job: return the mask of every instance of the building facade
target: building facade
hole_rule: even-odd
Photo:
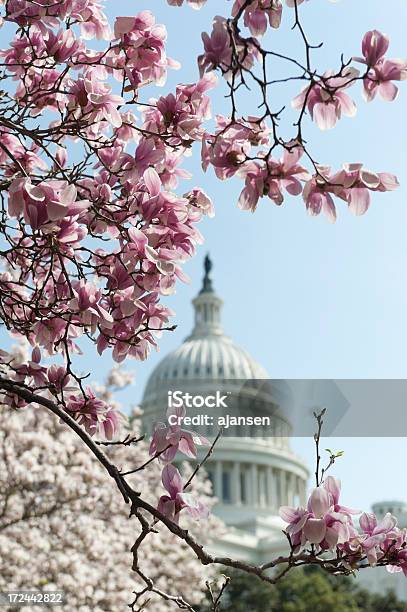
[[[290,448],[291,423],[287,417],[287,408],[293,400],[293,392],[287,381],[272,381],[267,390],[273,404],[271,434],[266,436],[261,432],[245,431],[240,427],[219,439],[214,452],[205,464],[217,502],[213,510],[227,526],[224,536],[212,544],[212,553],[231,556],[258,564],[264,563],[287,551],[287,540],[282,532],[284,525],[278,514],[278,508],[283,505],[302,505],[306,503],[307,483],[310,473],[308,467]],[[178,390],[195,394],[198,388],[200,394],[210,393],[215,389],[229,394],[234,387],[247,405],[259,398],[259,385],[244,384],[248,381],[267,381],[269,377],[266,370],[224,333],[222,323],[222,300],[215,292],[211,277],[212,264],[207,256],[202,289],[194,300],[195,322],[193,330],[181,345],[162,359],[148,379],[141,404],[145,430],[150,433],[152,423],[162,421],[168,404],[168,392]],[[393,587],[400,597],[407,598],[407,579],[390,575],[382,568],[360,572],[360,579],[369,589],[382,591]],[[309,403],[311,413],[323,404],[311,382],[298,385],[301,401]],[[407,525],[407,510],[404,504],[385,502],[374,507],[379,517],[391,509]],[[344,400],[328,380],[325,385],[334,409],[340,410]],[[204,433],[211,439],[217,433],[210,424]],[[206,452],[206,447],[200,447],[198,459],[202,459]]]

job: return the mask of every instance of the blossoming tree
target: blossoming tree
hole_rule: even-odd
[[[145,583],[131,571],[132,557],[129,544],[134,540],[136,528],[135,520],[129,520],[127,508],[120,503],[120,494],[106,479],[103,469],[73,432],[58,422],[46,409],[9,411],[4,404],[0,409],[2,421],[0,464],[0,590],[20,589],[59,590],[65,593],[66,609],[120,612],[130,603],[132,591],[143,592]],[[162,594],[175,590],[196,605],[202,599],[202,577],[211,577],[188,548],[177,544],[175,535],[157,525],[150,541],[139,552],[143,568]],[[148,445],[139,438],[138,419],[134,417],[130,428],[126,428],[127,436],[139,441],[130,448],[122,445],[111,447],[109,451],[119,465],[142,464],[149,460]],[[160,467],[153,461],[145,471],[133,473],[132,484],[137,488],[143,487],[152,502],[160,493]],[[124,371],[113,369],[108,377],[107,386],[97,390],[110,403],[114,402],[114,393],[128,381]],[[160,612],[173,609],[173,604],[148,591],[139,597],[140,604],[149,602],[151,609]],[[209,483],[199,477],[194,482],[194,490],[210,508],[213,502],[209,495]],[[220,522],[212,516],[209,531],[219,532]],[[191,519],[188,527],[197,534],[198,524]],[[187,583],[184,579],[184,571],[191,578]]]
[[[283,574],[299,563],[317,563],[327,571],[345,574],[375,562],[407,573],[406,534],[398,530],[393,516],[378,524],[374,516],[362,515],[360,534],[352,523],[352,512],[339,504],[339,482],[318,472],[307,509],[283,509],[291,555],[256,567],[232,559],[212,557],[179,521],[187,513],[197,518],[207,514],[203,502],[188,492],[199,467],[185,480],[171,461],[178,450],[190,457],[207,440],[164,423],[156,428],[150,448],[152,462],[161,463],[164,492],[156,503],[130,480],[134,470],[124,471],[98,442],[104,439],[126,448],[135,441],[127,436],[120,441],[120,415],[113,405],[87,383],[80,373],[80,348],[89,343],[100,354],[111,351],[116,362],[131,357],[144,361],[164,330],[171,330],[170,311],[162,301],[185,276],[181,267],[202,239],[197,226],[203,215],[214,215],[211,200],[198,186],[179,195],[178,188],[189,175],[182,166],[183,159],[200,145],[204,171],[211,167],[220,181],[235,177],[244,181],[238,206],[253,211],[263,197],[280,206],[286,196],[301,197],[310,214],[325,213],[332,222],[336,217],[336,202],[342,200],[354,214],[366,213],[373,193],[396,189],[398,179],[389,172],[367,170],[362,163],[351,163],[335,170],[316,162],[305,134],[308,117],[322,130],[334,128],[344,115],[353,117],[357,108],[349,92],[360,84],[367,103],[379,96],[389,103],[397,96],[397,82],[407,78],[407,61],[388,57],[389,38],[378,30],[367,32],[362,41],[362,57],[341,58],[336,69],[320,73],[312,63],[319,46],[310,43],[300,15],[308,6],[301,0],[234,0],[230,15],[214,17],[212,32],[203,34],[203,52],[198,58],[200,79],[154,99],[147,96],[149,84],[164,85],[167,71],[178,64],[166,55],[164,26],[156,24],[151,11],[115,19],[110,25],[99,0],[6,0],[2,19],[13,38],[1,53],[0,148],[1,232],[0,319],[11,334],[27,339],[32,348],[31,358],[21,363],[5,350],[1,351],[0,393],[9,414],[41,405],[69,426],[112,478],[141,530],[133,547],[133,568],[152,592],[155,582],[140,569],[138,549],[153,534],[158,520],[206,565],[217,564],[239,568],[272,583],[279,578],[269,570],[284,564]],[[284,19],[291,22],[303,45],[303,57],[291,57],[286,51],[267,47],[262,36],[279,27]],[[274,107],[272,87],[297,82],[298,94],[291,103],[298,115],[288,139],[279,132],[285,110]],[[230,100],[230,114],[211,121],[209,90],[217,85],[217,72]],[[250,86],[260,101],[255,114],[240,114],[240,92]],[[269,59],[278,60],[296,73],[277,80],[269,77]],[[185,599],[175,594],[171,600],[182,609],[194,609]],[[192,8],[200,8],[206,0],[188,0]],[[168,0],[169,5],[180,7],[184,0]]]

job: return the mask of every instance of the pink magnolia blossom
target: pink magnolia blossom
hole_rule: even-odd
[[[384,101],[394,101],[398,93],[398,88],[393,82],[407,79],[407,60],[397,59],[384,59],[389,46],[389,37],[377,30],[366,32],[362,42],[362,58],[355,57],[354,60],[366,64],[368,68],[368,72],[364,79],[364,97],[366,101],[370,101],[374,99],[378,93]]]
[[[331,477],[323,483],[323,485],[312,490],[308,501],[307,508],[292,508],[284,506],[280,509],[280,516],[289,524],[286,530],[294,550],[298,550],[308,542],[315,545],[319,545],[321,549],[331,549],[340,544],[346,543],[356,532],[351,521],[351,515],[360,513],[339,505],[340,481]]]
[[[304,153],[302,146],[294,141],[291,141],[285,146],[282,158],[277,163],[272,159],[270,163],[271,167],[271,173],[278,183],[280,190],[285,189],[290,195],[299,195],[302,191],[302,185],[301,181],[305,181],[310,177],[309,173],[303,166],[298,163]]]
[[[225,76],[229,76],[232,59],[232,51],[230,41],[230,36],[228,32],[226,19],[220,16],[216,16],[213,21],[213,26],[211,34],[202,33],[202,39],[204,46],[204,53],[198,57],[198,64],[201,76],[205,73],[219,68]],[[238,36],[235,41],[235,49],[242,64],[247,69],[253,66],[254,62],[259,56],[258,50],[254,44],[249,41],[242,41]]]
[[[153,434],[150,445],[149,452],[151,456],[158,454],[161,461],[168,463],[172,461],[178,451],[191,458],[196,458],[197,454],[197,445],[209,445],[209,441],[204,437],[194,432],[189,431],[182,428],[178,420],[184,418],[187,410],[183,407],[175,410],[168,409],[167,414],[167,424],[160,422],[155,425]],[[176,419],[177,423],[172,423],[172,419]]]
[[[262,144],[268,144],[270,131],[263,121],[258,120],[254,117],[250,117],[246,120],[237,120],[233,122],[222,116],[216,116],[217,128],[214,135],[207,134],[202,140],[201,158],[204,171],[211,165],[213,166],[216,176],[222,180],[229,178],[237,173],[242,176],[246,176],[246,169],[248,170],[252,167],[245,163],[251,152],[253,147]]]
[[[7,130],[0,130],[0,138],[6,150],[0,148],[0,164],[5,176],[13,177],[23,168],[29,174],[37,170],[43,171],[48,169],[48,166],[45,162],[38,154],[38,147],[34,144],[28,149],[21,144],[18,138]],[[13,155],[13,159],[10,164],[10,157],[8,152]]]
[[[308,212],[312,215],[317,215],[321,212],[325,213],[331,222],[336,221],[336,210],[333,198],[335,196],[347,202],[350,211],[356,215],[362,215],[368,210],[370,203],[370,191],[390,191],[396,189],[399,184],[397,179],[394,175],[387,173],[373,173],[363,168],[362,164],[345,164],[342,170],[332,175],[330,167],[317,166],[318,172],[304,185],[303,196]]]
[[[260,36],[264,35],[267,29],[267,22],[273,28],[279,28],[282,16],[282,5],[281,0],[254,0],[244,9],[244,23],[246,27],[248,27],[253,36]],[[245,0],[235,0],[232,10],[232,15],[235,17],[245,4]]]
[[[366,32],[362,41],[362,50],[363,58],[354,58],[358,61],[364,63],[370,67],[374,67],[383,58],[387,51],[389,46],[389,37],[377,30]]]
[[[15,380],[25,381],[27,377],[31,378],[36,386],[43,386],[47,381],[47,369],[41,363],[41,352],[38,346],[35,346],[32,351],[31,360],[29,360],[25,363],[20,365],[14,365],[15,369]]]
[[[219,67],[226,71],[230,65],[231,57],[230,41],[225,19],[219,16],[214,18],[212,32],[210,36],[206,33],[202,33],[202,38],[204,46],[204,53],[198,59],[198,63],[201,76],[207,71],[213,70]]]
[[[162,483],[169,495],[162,495],[159,500],[157,509],[174,522],[178,524],[180,512],[184,509],[194,518],[197,520],[201,518],[207,518],[208,514],[208,510],[200,501],[196,500],[189,494],[184,492],[184,487],[180,473],[171,463],[164,467],[162,474]]]
[[[198,188],[194,188],[194,189],[184,194],[184,197],[189,201],[190,205],[194,206],[205,214],[210,218],[214,218],[215,214],[214,206],[212,201],[209,197],[202,189]]]
[[[82,280],[72,286],[74,296],[69,305],[72,310],[79,313],[82,323],[90,328],[94,332],[98,323],[102,324],[105,328],[113,325],[113,318],[109,312],[102,306],[103,300],[103,293],[92,284],[84,280]]]
[[[198,10],[204,6],[207,0],[186,0],[187,4],[194,9]],[[183,5],[184,1],[185,0],[167,0],[168,4],[171,6],[175,6],[179,7]]]
[[[47,223],[61,220],[66,217],[74,215],[85,210],[89,204],[89,200],[81,200],[77,201],[77,190],[74,185],[70,185],[65,182],[55,180],[33,185],[29,178],[18,178],[13,181],[10,186],[8,208],[10,216],[14,217],[18,217],[23,214],[26,222],[30,224],[33,229],[37,229]]]
[[[67,410],[85,429],[92,436],[98,433],[110,440],[117,434],[120,429],[122,418],[118,412],[111,408],[101,399],[97,397],[90,388],[86,388],[86,398],[82,394],[72,395],[68,398],[67,405]]]
[[[69,91],[70,96],[72,99],[69,106],[78,118],[85,114],[90,120],[98,122],[105,120],[114,127],[121,127],[122,123],[122,119],[117,107],[123,102],[122,97],[111,93],[111,87],[104,83],[98,81],[92,75],[90,69],[85,78],[72,82]]]
[[[69,59],[71,60],[76,57],[78,53],[84,49],[84,44],[76,38],[72,30],[61,30],[55,33],[50,28],[44,37],[46,50],[48,55],[53,57],[58,63],[67,61]]]
[[[397,526],[397,519],[388,512],[381,521],[378,521],[375,515],[370,513],[363,513],[359,520],[361,531],[352,533],[348,541],[339,547],[348,555],[350,559],[355,558],[359,555],[365,555],[370,565],[374,566],[380,558],[391,551],[391,556],[397,558],[397,553],[400,548],[404,550],[405,544],[405,533],[400,531]]]
[[[9,48],[0,50],[0,57],[4,58],[4,61],[7,65],[10,72],[14,74],[14,78],[17,78],[26,73],[25,65],[31,61],[33,50],[35,53],[37,58],[44,58],[41,63],[46,64],[46,60],[47,50],[46,41],[40,30],[31,32],[30,40],[26,35],[12,40]]]
[[[385,60],[377,64],[369,71],[368,75],[364,80],[364,96],[367,102],[373,100],[377,94],[385,101],[392,101],[396,99],[398,92],[398,88],[393,82],[407,79],[407,60],[395,59],[391,60]]]
[[[324,487],[328,492],[331,496],[334,511],[350,516],[349,517],[351,520],[351,516],[360,514],[360,510],[353,509],[343,506],[339,503],[339,499],[341,490],[341,481],[333,476],[327,476],[324,481]]]
[[[303,154],[303,148],[292,143],[288,143],[288,147],[284,149],[283,157],[278,161],[270,158],[267,164],[262,165],[252,162],[244,165],[239,172],[240,175],[245,176],[245,186],[240,195],[239,202],[239,206],[243,209],[254,211],[256,209],[259,198],[267,195],[276,205],[281,205],[284,200],[283,189],[292,195],[299,195],[302,191],[302,186],[301,181],[305,181],[309,178],[309,174],[307,170],[298,163]]]
[[[47,373],[47,377],[53,388],[55,388],[57,392],[61,392],[63,390],[74,390],[74,387],[70,388],[71,380],[71,376],[67,372],[65,367],[61,366],[57,366],[54,364],[48,368]]]
[[[332,184],[338,186],[334,188],[334,194],[347,202],[350,210],[356,215],[362,215],[368,210],[370,203],[370,191],[390,191],[396,189],[399,184],[396,177],[388,173],[373,173],[363,168],[362,164],[354,163],[356,164],[344,164],[343,170],[331,177]]]
[[[322,212],[327,216],[328,220],[332,223],[336,221],[336,210],[334,201],[330,192],[332,188],[330,176],[330,167],[317,166],[318,174],[313,175],[311,179],[304,185],[303,194],[303,198],[306,205],[306,208],[310,215],[314,216],[318,215]]]
[[[202,121],[210,118],[210,99],[205,93],[216,85],[217,79],[213,73],[207,73],[196,84],[178,85],[175,93],[160,97],[156,102],[155,107],[145,111],[144,116],[145,120],[143,127],[151,132],[159,134],[168,134],[172,137],[167,141],[172,145],[180,145],[189,148],[193,141],[199,140],[203,137]]]
[[[359,74],[357,70],[352,68],[347,68],[342,77],[333,77],[331,72],[326,72],[323,79],[307,87],[293,100],[292,105],[294,109],[302,109],[305,104],[312,118],[321,130],[332,129],[343,115],[354,117],[356,113],[356,106],[352,99],[343,90],[351,86]]]
[[[7,19],[11,21],[15,21],[22,27],[33,23],[42,30],[44,23],[53,27],[58,27],[59,23],[69,17],[80,24],[82,38],[87,39],[95,38],[108,40],[110,37],[110,30],[107,18],[103,12],[101,4],[98,0],[40,0],[34,3],[24,0],[9,0],[7,7]]]
[[[129,81],[130,85],[125,88],[126,91],[138,88],[153,81],[158,85],[164,85],[168,68],[178,68],[179,64],[167,56],[165,51],[166,31],[164,26],[156,24],[153,14],[146,9],[134,17],[117,17],[115,22],[114,31],[115,38],[120,40],[120,46],[113,48],[110,58],[114,65],[114,75],[121,81],[124,72]]]
[[[20,80],[16,89],[15,97],[22,106],[31,106],[30,115],[34,117],[39,117],[46,109],[57,113],[66,106],[66,100],[65,96],[59,89],[59,85],[62,76],[59,70],[49,68],[43,71],[32,69],[27,70],[25,74],[25,78]]]

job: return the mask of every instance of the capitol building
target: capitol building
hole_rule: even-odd
[[[227,525],[224,535],[211,545],[211,553],[235,557],[258,565],[288,551],[287,539],[282,532],[285,525],[277,513],[281,505],[305,505],[308,491],[312,484],[309,480],[311,470],[291,449],[292,424],[289,417],[290,407],[299,402],[308,407],[312,424],[312,413],[325,405],[324,401],[328,393],[330,409],[341,411],[345,400],[332,381],[324,381],[323,392],[316,392],[313,381],[282,381],[271,380],[266,370],[224,332],[222,324],[222,300],[215,291],[211,275],[212,263],[207,255],[202,288],[192,303],[195,313],[195,323],[191,332],[181,345],[162,359],[152,372],[147,382],[141,404],[145,431],[150,432],[152,423],[163,420],[168,403],[168,393],[177,389],[194,394],[198,386],[200,394],[210,393],[214,390],[227,393],[236,392],[244,406],[255,405],[262,392],[261,380],[267,385],[268,404],[273,406],[271,428],[255,431],[238,428],[217,440],[214,452],[205,463],[205,468],[212,482],[214,495],[218,499],[213,511]],[[399,596],[407,599],[407,580],[401,574],[391,575],[382,568],[360,571],[360,579],[364,586],[382,592],[392,587]],[[374,510],[380,516],[391,509],[398,518],[401,526],[407,526],[407,507],[399,502],[383,502],[375,505]],[[213,425],[198,431],[213,439],[217,432]],[[207,447],[199,447],[198,461],[206,455]]]

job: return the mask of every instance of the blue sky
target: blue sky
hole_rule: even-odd
[[[404,109],[407,93],[402,85],[400,97],[391,106],[378,100],[368,105],[364,103],[358,86],[351,93],[358,105],[358,113],[355,119],[344,118],[333,131],[321,133],[312,123],[307,122],[307,138],[319,161],[338,167],[342,162],[361,161],[371,170],[395,172],[402,186],[394,193],[374,194],[370,210],[364,217],[354,217],[339,203],[339,216],[336,225],[329,225],[324,218],[311,218],[305,212],[300,200],[288,197],[280,209],[267,200],[261,201],[255,214],[240,211],[236,204],[241,185],[239,181],[219,182],[211,172],[202,176],[198,161],[191,163],[195,184],[201,185],[215,201],[216,217],[201,224],[206,242],[197,255],[185,268],[193,280],[190,286],[178,286],[177,294],[168,300],[177,314],[178,330],[161,339],[161,351],[144,364],[135,364],[136,384],[131,396],[139,398],[147,376],[162,356],[178,345],[189,332],[192,324],[192,308],[190,302],[200,287],[203,255],[209,250],[215,262],[214,274],[215,286],[224,300],[224,326],[228,334],[264,365],[272,378],[407,378],[407,294],[405,289],[407,274],[407,177],[404,144],[407,134]],[[322,69],[337,66],[340,53],[359,56],[361,39],[366,31],[377,28],[389,35],[391,40],[390,57],[406,56],[404,24],[407,16],[407,6],[403,0],[371,0],[367,3],[343,0],[336,4],[323,0],[313,0],[300,7],[311,40],[325,43],[323,50],[314,52],[317,64]],[[346,451],[333,471],[343,479],[344,501],[365,509],[379,499],[407,498],[406,480],[402,470],[406,438],[340,438],[329,440],[328,447]],[[182,62],[181,71],[170,75],[168,85],[196,79],[195,56],[201,52],[200,31],[210,31],[215,1],[209,0],[201,12],[172,8],[157,0],[153,9],[158,21],[168,26],[168,53]],[[293,440],[295,450],[312,466],[314,449],[312,439]],[[272,32],[276,48],[283,49],[288,32],[286,27],[279,33]],[[221,90],[213,94],[217,112],[228,112]],[[231,2],[216,1],[216,14],[226,14]],[[248,96],[243,112],[254,112]],[[121,2],[120,9],[124,15],[128,9],[128,2]]]
[[[370,211],[363,217],[355,218],[339,203],[339,218],[335,225],[328,224],[324,218],[312,218],[307,215],[300,199],[288,196],[282,207],[276,207],[268,200],[261,201],[256,214],[240,211],[236,204],[241,185],[239,181],[219,182],[211,171],[203,175],[197,155],[186,166],[194,173],[193,184],[202,186],[215,201],[216,217],[201,224],[206,243],[185,269],[192,279],[191,285],[178,285],[177,293],[166,301],[176,312],[177,331],[164,336],[160,343],[161,350],[145,363],[127,362],[136,375],[135,387],[122,395],[125,402],[139,401],[147,377],[160,358],[178,345],[189,332],[192,324],[192,308],[190,302],[200,288],[203,255],[209,250],[215,263],[214,278],[217,291],[225,300],[224,325],[227,332],[265,367],[273,378],[407,378],[407,294],[405,289],[407,274],[407,181],[405,147],[407,133],[404,109],[407,92],[402,85],[400,97],[391,105],[377,100],[367,106],[362,100],[359,86],[352,90],[352,96],[359,105],[356,119],[343,118],[334,131],[323,133],[306,121],[306,137],[318,161],[337,167],[343,162],[363,161],[370,170],[394,172],[402,185],[396,192],[374,195]],[[336,4],[323,0],[311,0],[300,7],[304,23],[312,42],[326,41],[323,49],[315,52],[317,66],[322,69],[337,66],[342,52],[347,56],[360,54],[361,39],[367,30],[376,28],[388,33],[391,39],[390,57],[406,56],[404,24],[407,16],[405,0],[359,2],[343,0]],[[344,479],[345,501],[354,506],[366,507],[378,499],[398,497],[407,500],[406,482],[402,475],[405,439],[349,439],[329,440],[328,446],[346,451],[335,473]],[[196,57],[201,51],[200,31],[210,31],[213,14],[226,14],[232,3],[224,0],[209,0],[201,12],[168,7],[165,0],[121,2],[108,3],[110,16],[134,14],[152,5],[158,22],[166,24],[168,31],[168,54],[182,62],[181,71],[171,73],[163,92],[181,82],[191,82],[197,79]],[[286,22],[281,32],[273,32],[266,44],[280,50],[301,51]],[[85,355],[86,368],[101,373],[112,364],[107,356],[98,361],[94,352]],[[295,449],[311,464],[313,453],[313,440],[294,440]],[[221,83],[213,97],[217,113],[228,113]],[[241,109],[244,114],[256,114],[248,94]],[[281,128],[289,133],[290,113]],[[291,98],[298,90],[295,85],[288,92]],[[276,93],[276,103],[282,99],[281,93]]]

